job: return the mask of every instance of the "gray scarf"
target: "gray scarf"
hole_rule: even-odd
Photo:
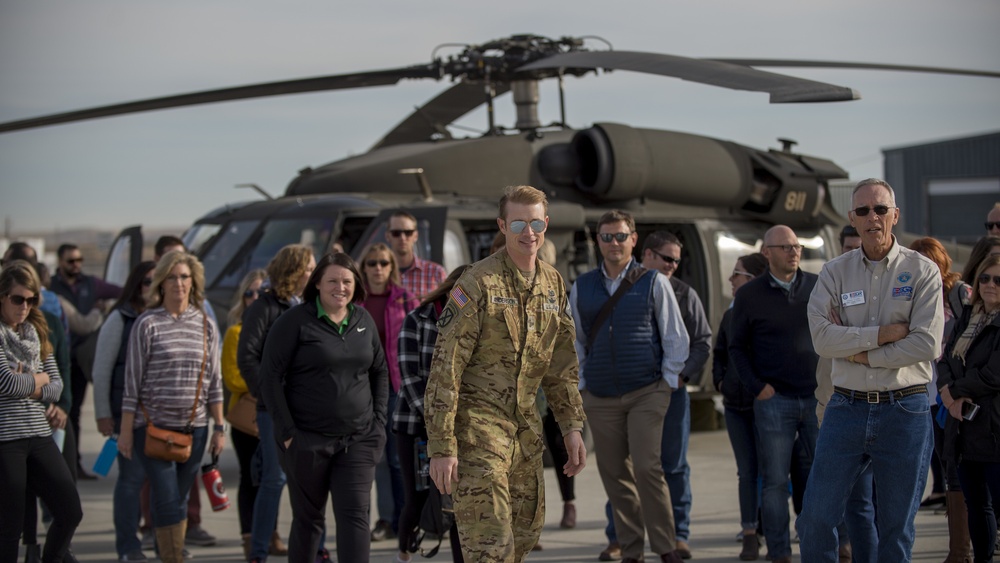
[[[0,342],[6,355],[9,368],[16,374],[22,374],[27,373],[32,374],[39,373],[43,367],[40,358],[40,345],[37,333],[34,326],[29,322],[24,322],[19,325],[16,330],[9,327],[6,323],[0,322]]]

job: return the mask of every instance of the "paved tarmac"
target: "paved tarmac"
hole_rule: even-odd
[[[691,439],[688,459],[692,468],[693,508],[691,545],[695,561],[703,562],[737,562],[741,545],[734,541],[739,528],[736,470],[726,431],[695,432]],[[576,480],[578,522],[575,529],[560,530],[561,501],[553,469],[546,469],[547,512],[546,523],[541,539],[544,550],[530,554],[528,562],[582,562],[597,561],[597,555],[606,546],[604,508],[606,498],[592,453],[586,468]],[[75,536],[72,549],[80,561],[116,561],[112,515],[112,495],[116,467],[108,477],[93,481],[80,481],[79,488],[84,510],[84,519]],[[202,490],[203,527],[220,539],[214,547],[189,547],[195,562],[243,561],[235,500],[238,472],[235,456],[228,444],[219,462],[233,507],[213,514]],[[916,518],[917,539],[912,561],[939,562],[945,558],[947,550],[947,525],[944,515],[922,510]],[[89,399],[83,411],[83,434],[81,442],[85,466],[91,467],[104,441],[97,432]],[[382,541],[373,543],[371,561],[391,563],[395,552],[395,541]],[[282,537],[286,538],[293,517],[286,493],[283,497],[279,525]],[[447,540],[433,561],[451,561]],[[328,538],[328,549],[335,554],[335,541]],[[333,515],[328,508],[328,525],[333,530]],[[794,561],[798,561],[798,544],[793,544]],[[285,562],[286,557],[270,557],[271,562]],[[647,552],[647,560],[656,560],[654,554]],[[430,561],[417,556],[413,561]]]

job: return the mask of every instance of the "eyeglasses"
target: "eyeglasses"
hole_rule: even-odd
[[[15,306],[19,307],[27,303],[31,307],[35,307],[40,303],[40,299],[38,295],[30,297],[26,297],[18,295],[9,295],[10,302]]]
[[[193,278],[190,274],[182,274],[178,275],[168,275],[164,280],[175,283],[182,283],[187,282]]]
[[[670,256],[665,255],[650,248],[649,250],[655,255],[668,264],[677,264],[682,260],[679,258],[674,258]]]
[[[512,233],[517,234],[521,234],[529,224],[532,231],[537,234],[543,233],[546,229],[546,224],[544,220],[536,219],[529,222],[521,220],[517,220],[509,222],[509,228]]]
[[[390,229],[389,232],[392,237],[398,238],[402,236],[410,237],[413,236],[416,231],[415,229]]]
[[[803,247],[803,246],[799,244],[795,244],[793,245],[767,245],[766,248],[771,248],[780,249],[786,253],[791,252],[800,253]]]
[[[620,243],[624,243],[631,235],[633,233],[599,233],[600,240],[606,243],[610,243],[614,240]]]
[[[865,206],[856,208],[852,210],[856,216],[860,216],[863,217],[868,215],[870,211],[874,210],[877,215],[882,216],[886,215],[890,210],[896,208],[892,206],[881,205],[877,205],[872,207]]]
[[[751,278],[755,277],[751,273],[744,271],[737,270],[733,270],[732,275],[731,273],[730,280],[738,275],[743,275]]]
[[[249,289],[247,289],[243,294],[244,299],[245,298],[253,298],[255,299],[259,296],[260,292],[259,290]]]
[[[383,267],[387,267],[390,265],[390,261],[385,259],[377,260],[372,259],[366,261],[365,264],[368,267],[374,267],[378,266]]]
[[[79,258],[71,258],[66,260],[67,264],[72,264],[83,263],[84,259],[81,257],[77,257]]]
[[[995,228],[1000,228],[1000,221],[992,222],[987,221],[984,224],[987,230],[991,230]]]
[[[978,281],[980,285],[984,285],[989,283],[992,279],[993,285],[1000,287],[1000,276],[990,276],[989,274],[983,273],[978,276]],[[13,295],[12,298],[13,301]]]
[[[151,286],[152,282],[152,278],[144,278],[141,283],[142,283],[142,286],[147,287]]]

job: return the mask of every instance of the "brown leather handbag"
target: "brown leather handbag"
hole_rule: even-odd
[[[233,428],[251,436],[258,437],[259,433],[256,420],[257,412],[257,400],[248,392],[242,394],[226,415],[226,418]]]
[[[144,405],[139,401],[146,423],[146,436],[144,448],[144,454],[151,458],[180,463],[187,462],[192,453],[193,434],[193,423],[195,419],[207,361],[207,316],[203,316],[203,358],[199,375],[196,395],[191,415],[184,431],[175,431],[156,427],[152,422]]]

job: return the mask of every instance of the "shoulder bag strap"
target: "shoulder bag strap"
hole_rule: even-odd
[[[621,298],[648,270],[641,266],[637,266],[628,272],[616,291],[604,305],[595,318],[588,335],[587,344],[586,349],[590,350],[595,340],[599,329],[609,317],[613,311],[617,303]]]

